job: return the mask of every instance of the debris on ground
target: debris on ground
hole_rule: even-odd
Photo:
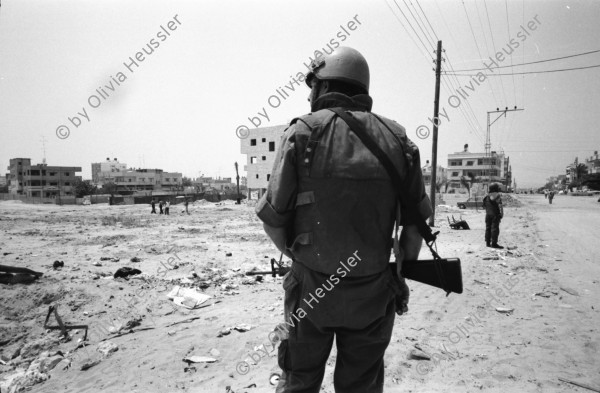
[[[179,286],[175,286],[166,296],[174,302],[177,305],[190,309],[198,308],[201,304],[205,302],[212,297],[208,295],[202,294],[191,288],[183,288]]]
[[[183,358],[184,359],[182,360],[188,363],[213,363],[217,361],[217,359],[211,357],[199,356],[190,356]]]
[[[14,266],[0,265],[0,283],[5,284],[28,284],[33,282],[39,278],[43,276],[43,273],[34,271],[27,268],[15,267]]]
[[[496,311],[500,313],[503,313],[508,315],[512,313],[514,310],[513,308],[497,307],[496,306]]]
[[[116,278],[127,278],[128,276],[140,274],[143,273],[138,269],[136,269],[128,267],[124,267],[120,268],[115,272],[113,277]]]

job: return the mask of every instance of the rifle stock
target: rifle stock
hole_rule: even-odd
[[[434,264],[434,259],[428,260],[406,260],[402,262],[402,277],[439,288],[444,289]],[[449,291],[460,294],[463,292],[462,277],[461,267],[459,258],[449,258],[447,259],[441,259],[439,263],[441,267],[441,271]],[[389,265],[394,275],[396,274],[397,264],[394,262]]]

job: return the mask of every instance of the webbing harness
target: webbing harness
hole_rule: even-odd
[[[380,162],[384,166],[398,193],[399,198],[402,205],[409,208],[405,210],[410,221],[416,225],[419,233],[423,238],[433,257],[435,269],[443,289],[447,297],[451,292],[447,286],[442,269],[441,263],[441,258],[434,247],[439,231],[434,232],[417,213],[417,204],[412,196],[408,195],[404,192],[407,188],[405,184],[409,179],[402,180],[392,161],[388,156],[366,131],[361,123],[356,120],[350,113],[345,111],[341,108],[328,108],[346,123],[362,142]],[[399,221],[396,224],[396,234],[394,240],[394,251],[399,250],[398,229]],[[393,134],[392,130],[377,116],[373,114],[385,127],[389,131]],[[404,148],[402,142],[399,147]]]

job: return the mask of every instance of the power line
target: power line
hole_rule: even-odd
[[[576,57],[591,54],[600,52],[600,50],[593,50],[595,51],[590,51],[577,54],[548,59],[537,61],[523,63],[519,64],[494,67],[498,69],[503,68],[522,66],[525,65],[535,64],[553,61]],[[458,70],[455,72],[463,72],[478,71],[485,70],[488,68],[483,68],[469,69]]]
[[[514,103],[516,106],[516,89],[514,77],[513,64],[513,58],[512,53],[515,51],[511,51],[510,58],[511,65],[512,79],[513,87]],[[505,0],[506,15],[507,25],[507,32],[508,42],[510,42],[510,28],[508,10],[508,4],[507,0]]]
[[[490,53],[489,48],[487,41],[485,30],[483,29],[483,25],[479,11],[478,5],[476,0],[475,3],[478,19],[483,32],[484,41],[487,53]],[[496,103],[496,107],[499,107],[498,100],[495,94],[493,86],[490,79],[490,81],[488,81],[494,100],[495,105]]]
[[[488,21],[488,25],[490,32],[491,37],[494,51],[494,53],[498,53],[495,46],[495,42],[491,26],[487,4],[486,0],[484,0],[484,4],[486,12],[487,19]],[[505,91],[502,78],[501,80],[500,78],[501,89],[502,87],[503,96],[505,103],[507,102],[506,97]]]
[[[428,55],[424,54],[421,48],[417,43],[408,30],[394,11],[387,1],[386,2],[386,6],[387,4],[393,14],[411,39],[419,51],[425,58],[426,59],[428,64],[430,65],[433,58],[430,54],[428,58]]]
[[[562,69],[552,70],[532,71],[528,72],[514,73],[516,75],[525,75],[529,74],[548,73],[561,72],[587,69],[600,67],[600,63],[599,65],[595,65],[580,67]],[[478,76],[475,74],[454,74],[446,72],[447,75],[464,76],[470,76],[468,77]],[[513,74],[487,74],[486,77],[493,76],[509,76]]]
[[[421,39],[420,35],[418,34],[410,22],[410,21],[406,16],[396,1],[397,0],[393,0],[399,10],[407,21],[409,25],[423,46],[426,50],[427,52],[428,50],[428,49]]]
[[[433,38],[429,35],[428,31],[421,26],[423,24],[424,26],[424,23],[420,17],[413,4],[413,7],[419,18],[420,22],[417,19],[406,2],[406,0],[403,0],[404,4],[419,28],[423,34],[428,43],[431,45],[433,50],[435,51],[436,45],[435,46],[436,41],[433,41]]]

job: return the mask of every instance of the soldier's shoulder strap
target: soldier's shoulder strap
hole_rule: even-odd
[[[388,156],[366,131],[363,125],[359,122],[349,113],[340,108],[328,108],[347,123],[349,127],[359,138],[364,145],[372,152],[385,168],[393,183],[398,192],[401,203],[408,208],[405,210],[411,221],[415,223],[421,235],[428,244],[432,244],[435,240],[436,236],[422,217],[419,217],[417,205],[412,195],[408,195],[406,191],[405,182],[401,177],[390,158]]]

